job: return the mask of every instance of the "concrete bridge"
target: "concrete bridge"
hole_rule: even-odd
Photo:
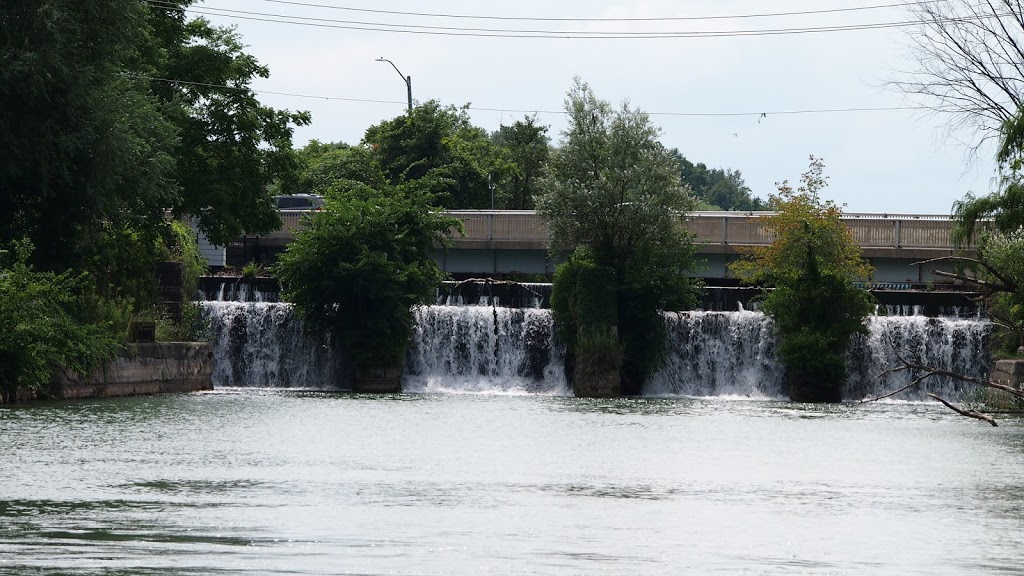
[[[465,236],[454,238],[454,246],[445,250],[438,249],[434,257],[443,269],[455,275],[551,274],[559,261],[553,261],[548,252],[549,234],[540,216],[533,211],[460,210],[448,213],[464,222]],[[875,282],[902,284],[944,283],[949,281],[931,274],[932,269],[953,270],[949,263],[914,264],[923,260],[953,255],[956,251],[952,241],[953,221],[946,215],[870,214],[851,213],[843,215],[843,221],[851,230],[864,255],[875,268]],[[773,238],[760,219],[768,212],[719,212],[692,212],[684,222],[685,228],[695,235],[699,253],[705,260],[703,267],[695,272],[699,276],[718,279],[729,278],[728,264],[752,248],[772,244]],[[243,249],[278,250],[292,240],[295,231],[303,226],[302,217],[310,213],[303,211],[281,211],[283,227],[270,235],[240,239]]]

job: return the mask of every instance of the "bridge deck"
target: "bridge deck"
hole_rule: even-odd
[[[917,255],[926,256],[930,253],[949,253],[955,249],[952,238],[953,222],[949,216],[928,215],[852,214],[845,214],[842,219],[852,232],[855,240],[866,251],[889,254],[893,250],[905,251],[911,257]],[[549,243],[548,231],[540,216],[535,211],[474,211],[464,210],[447,213],[463,221],[466,235],[453,237],[455,248],[470,249],[544,249]],[[707,253],[735,253],[737,248],[763,246],[772,244],[773,236],[760,218],[769,213],[713,212],[697,212],[687,216],[684,225],[701,246],[700,251]],[[290,241],[295,231],[303,226],[301,219],[308,212],[298,211],[281,211],[282,229],[262,238],[268,240]]]

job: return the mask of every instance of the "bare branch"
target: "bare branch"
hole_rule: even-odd
[[[975,150],[1024,105],[1024,12],[1020,0],[924,0],[908,2],[911,14],[920,25],[908,30],[910,50],[917,63],[917,70],[903,74],[905,78],[888,84],[909,96],[914,96],[917,103],[935,112],[948,116],[947,131],[969,131],[974,142],[971,148]]]
[[[862,401],[857,404],[873,402],[892,397],[906,390],[919,387],[928,378],[945,376],[982,387],[1003,391],[1015,397],[1024,399],[1024,389],[1002,384],[991,380],[972,377],[964,374],[930,367],[909,360],[908,361],[890,338],[889,343],[902,366],[888,369],[879,375],[879,380],[890,374],[905,371],[919,371],[924,373],[909,384],[899,389],[872,399]],[[929,392],[928,396],[938,401],[961,415],[985,421],[994,426],[998,425],[992,417],[979,411],[958,408],[939,396]]]
[[[945,256],[943,257],[935,258],[917,262],[911,265],[920,265],[940,261],[965,262],[980,266],[988,271],[1001,282],[1006,288],[1001,291],[1014,292],[1019,291],[1015,283],[1006,279],[1002,273],[990,264],[980,259],[960,256]],[[974,282],[982,283],[975,279]],[[944,273],[947,277],[950,273]]]
[[[939,270],[932,270],[932,274],[942,277],[951,278],[973,283],[988,289],[991,293],[998,292],[1012,292],[1015,291],[1011,288],[1001,284],[996,284],[977,278],[950,272]]]
[[[941,403],[951,410],[963,416],[980,420],[987,422],[993,427],[997,427],[998,425],[994,418],[986,414],[973,410],[967,410],[959,408],[937,395],[929,392],[927,395]]]
[[[895,396],[909,389],[916,388],[926,379],[932,375],[930,374],[926,374],[915,379],[909,384],[892,392],[873,398],[863,400],[857,403],[861,404],[875,402]],[[885,375],[909,369],[905,366],[897,369],[893,369],[887,370],[880,375],[880,378],[885,376]]]

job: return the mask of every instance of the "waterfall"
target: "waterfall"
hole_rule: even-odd
[[[199,296],[202,301],[267,303],[275,303],[280,301],[281,285],[273,278],[232,278],[204,277],[200,279]]]
[[[664,367],[651,380],[645,390],[649,395],[785,397],[784,370],[776,354],[774,325],[763,313],[742,311],[729,313],[715,312],[665,313],[668,330],[667,355]],[[906,385],[919,375],[905,371],[881,376],[887,369],[901,367],[895,349],[901,350],[904,357],[932,367],[981,378],[987,373],[989,364],[987,348],[990,323],[978,319],[932,318],[921,316],[868,316],[867,323],[868,335],[854,335],[848,357],[848,378],[843,396],[848,400],[857,400],[883,394]],[[955,399],[963,390],[962,384],[950,378],[933,378],[918,390],[908,390],[895,398],[906,400],[926,399],[925,392],[935,392]]]
[[[774,327],[770,319],[760,312],[741,311],[737,312],[695,312],[665,313],[668,334],[665,364],[661,370],[652,377],[645,388],[645,393],[651,395],[715,396],[732,395],[763,397],[778,397],[784,395],[783,368],[775,353]]]
[[[304,332],[301,321],[295,317],[291,304],[250,302],[226,302],[209,301],[201,303],[205,317],[210,321],[211,337],[214,344],[214,365],[213,382],[215,386],[326,388],[337,388],[348,384],[346,365],[342,357],[327,341],[311,337]]]
[[[468,305],[497,306],[516,308],[548,308],[550,304],[551,284],[543,283],[514,282],[479,280],[468,280],[461,282],[445,281],[439,285],[434,303],[443,306],[464,306]]]
[[[550,310],[507,308],[484,306],[425,306],[414,309],[416,326],[408,356],[403,384],[404,390],[416,392],[486,392],[567,394],[568,390],[564,376],[563,349],[555,340],[552,316]]]
[[[908,385],[920,374],[904,371],[878,378],[884,370],[902,366],[899,356],[918,364],[960,373],[973,377],[985,377],[989,369],[988,340],[991,328],[990,323],[976,319],[944,318],[932,318],[919,316],[868,316],[868,334],[855,336],[851,346],[847,385],[843,396],[848,399],[859,399],[875,396]],[[949,398],[957,398],[964,390],[964,383],[948,377],[931,377],[921,390],[912,390],[897,396],[901,399],[924,400],[927,390]]]
[[[551,310],[536,308],[506,308],[488,304],[502,301],[500,295],[475,294],[478,305],[435,305],[414,308],[415,328],[407,358],[403,387],[410,392],[571,393],[564,376],[564,349],[555,337]],[[226,281],[209,289],[210,300],[201,303],[210,324],[215,348],[214,384],[218,386],[347,388],[351,372],[342,355],[325,341],[306,335],[290,304],[263,301],[276,299],[276,292]],[[655,396],[729,396],[785,398],[784,369],[777,356],[773,322],[761,312],[741,310],[737,312],[681,312],[664,314],[668,334],[665,364],[648,382],[644,394]],[[917,375],[905,371],[880,377],[885,370],[900,366],[894,346],[909,360],[981,378],[987,373],[989,323],[977,318],[928,318],[912,308],[894,307],[886,311],[907,315],[871,316],[867,319],[868,334],[854,336],[848,359],[848,382],[843,396],[849,401],[879,395],[910,383]],[[931,379],[922,390],[909,390],[896,398],[908,400],[926,399],[925,392],[932,391],[956,399],[963,385],[949,378]],[[526,285],[546,298],[542,285]]]
[[[569,394],[564,375],[562,348],[555,340],[550,310],[501,308],[484,306],[425,306],[414,308],[416,326],[407,358],[403,387],[410,392],[479,392]],[[333,389],[349,387],[349,370],[341,354],[327,342],[305,333],[290,304],[279,303],[206,301],[201,303],[205,316],[209,320],[214,348],[214,386],[289,387]]]

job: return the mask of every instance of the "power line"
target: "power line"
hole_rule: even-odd
[[[640,39],[703,38],[782,35],[884,29],[921,25],[919,21],[886,22],[863,24],[796,28],[762,29],[719,31],[634,32],[527,30],[444,27],[417,25],[401,25],[382,23],[339,20],[212,8],[191,8],[187,11],[203,15],[219,16],[244,20],[338,29],[430,35],[469,37],[506,38],[596,39]],[[177,6],[157,0],[147,0],[149,4],[166,9],[182,10]],[[952,22],[971,19],[948,19]]]
[[[905,7],[907,3],[896,3],[854,7],[752,14],[675,17],[634,17],[612,18],[590,17],[526,17],[456,14],[414,12],[356,8],[344,6],[285,0],[261,0],[270,3],[306,7],[322,8],[342,11],[400,16],[407,16],[454,19],[509,21],[558,22],[642,22],[687,21],[764,18],[853,12]],[[939,0],[927,0],[919,3],[933,3]]]
[[[184,85],[238,91],[249,91],[263,94],[302,98],[331,101],[332,100],[362,103],[395,104],[406,104],[406,101],[400,101],[354,98],[348,97],[322,96],[288,92],[284,92],[256,89],[249,87],[234,86],[201,82],[189,81],[126,73],[121,75],[128,78]]]
[[[763,117],[781,115],[896,111],[920,110],[920,107],[900,106],[891,107],[860,107],[813,109],[799,109],[751,112],[643,112],[650,116],[685,117]],[[180,80],[133,74],[124,74],[125,77],[143,80],[237,91],[249,91],[264,94],[330,101],[406,105],[406,101],[368,99],[304,94],[300,93],[274,91],[218,84]],[[565,110],[519,109],[468,106],[469,110],[489,112],[501,112],[519,114],[565,114]]]

